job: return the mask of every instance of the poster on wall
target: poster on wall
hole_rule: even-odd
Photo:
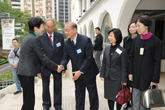
[[[12,39],[15,38],[15,34],[14,25],[15,19],[1,19],[2,34],[2,48],[6,50],[11,50],[13,48],[12,43]]]

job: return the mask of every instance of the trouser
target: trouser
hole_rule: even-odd
[[[108,100],[108,102],[109,110],[114,110],[114,101],[110,100]],[[121,109],[122,105],[118,104],[117,102],[116,105],[116,109],[119,110]]]
[[[18,78],[16,71],[17,69],[16,68],[12,68],[14,79],[15,85],[16,83],[17,91],[23,91],[21,89],[21,85]]]
[[[142,95],[144,91],[140,91],[139,89],[133,88],[132,97],[132,110],[149,110],[151,109],[147,109],[143,107],[142,102]]]
[[[100,71],[101,68],[101,64],[100,57],[102,53],[102,51],[95,51],[94,54],[94,58],[98,68],[99,68]]]
[[[34,86],[34,77],[32,76],[26,76],[18,75],[18,77],[20,81],[21,85],[23,89],[23,104],[21,110],[34,110],[35,101]]]
[[[85,95],[86,87],[89,93],[90,109],[91,110],[98,110],[98,105],[99,107],[98,100],[98,96],[96,84],[96,77],[95,77],[89,81],[84,81],[86,82],[82,81],[79,77],[79,79],[75,81],[75,87],[76,103],[76,110],[84,110],[85,100]]]
[[[62,74],[60,73],[55,72],[54,74],[53,72],[53,77],[54,81],[53,85],[54,87],[53,86],[54,100],[54,107],[57,108],[61,108],[62,104]],[[47,76],[42,75],[43,92],[42,96],[43,100],[43,108],[50,108],[51,106],[51,101],[49,88],[50,80],[50,76],[51,75]]]

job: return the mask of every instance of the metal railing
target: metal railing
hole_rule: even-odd
[[[13,84],[14,83],[14,79],[12,70],[10,65],[6,67],[2,67],[2,69],[0,69],[0,73],[4,73],[0,75],[0,90],[6,88],[8,86]],[[2,64],[2,66],[3,66],[3,65]],[[7,72],[6,73],[6,71],[7,71]]]

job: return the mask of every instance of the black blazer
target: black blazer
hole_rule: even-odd
[[[23,40],[21,44],[21,47],[19,61],[17,70],[17,74],[19,75],[28,76],[36,76],[38,71],[38,63],[39,59],[40,59],[42,63],[51,69],[55,71],[57,70],[58,66],[58,65],[53,62],[47,57],[46,56],[41,45],[40,39],[36,37],[33,33],[29,33]]]
[[[145,91],[149,86],[151,82],[152,81],[156,83],[159,83],[160,75],[160,70],[161,52],[161,44],[159,39],[154,35],[152,35],[149,39],[143,40],[140,37],[140,36],[135,37],[133,40],[131,51],[129,57],[129,74],[132,74],[133,76],[133,80],[132,85],[133,87],[142,90],[140,91]],[[144,52],[143,55],[140,55],[140,48],[144,48]]]
[[[41,44],[46,55],[49,59],[58,64],[60,64],[60,63],[62,59],[64,50],[63,51],[64,47],[64,41],[63,34],[59,33],[54,31],[53,34],[54,35],[53,42],[53,46],[50,42],[47,32],[44,32],[42,37],[41,35],[39,38],[41,42]],[[39,66],[39,71],[40,69],[39,74],[41,71],[42,76],[43,75],[49,76],[52,72],[53,71],[42,63]],[[57,72],[56,70],[55,72]]]
[[[98,74],[99,72],[98,68],[93,57],[93,48],[90,38],[87,37],[87,36],[79,34],[77,34],[77,38],[76,49],[77,53],[76,51],[76,56],[75,56],[73,48],[73,44],[72,44],[70,39],[67,39],[64,44],[65,48],[64,49],[65,53],[64,51],[64,56],[61,62],[62,65],[65,66],[66,66],[69,60],[71,59],[72,67],[72,71],[78,71],[78,70],[84,73],[80,77],[81,80],[88,81],[90,80]]]
[[[103,38],[101,34],[100,34],[98,35],[97,35],[94,41],[94,49],[95,51],[99,51],[103,50]]]
[[[104,51],[103,57],[102,66],[100,74],[100,77],[106,78],[109,77],[113,80],[117,80],[123,82],[123,83],[127,83],[127,75],[126,62],[127,54],[125,49],[124,49],[119,45],[118,45],[112,57],[111,58],[111,63],[110,60],[110,46],[107,46]],[[119,49],[119,51],[116,50]]]

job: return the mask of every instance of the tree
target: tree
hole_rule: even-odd
[[[15,28],[15,35],[21,35],[21,37],[19,39],[20,43],[21,42],[23,38],[24,38],[26,34],[28,34],[29,31],[28,26],[28,21],[31,16],[32,15],[27,12],[29,11],[26,11],[24,12],[18,9],[13,9],[10,4],[9,4],[5,2],[0,2],[0,13],[5,12],[10,13],[11,20],[12,18],[15,19],[15,25],[18,23],[20,23],[21,30],[16,30]],[[3,34],[1,32],[2,30],[1,31],[1,26],[0,24],[0,34]],[[1,36],[0,40],[1,40],[2,36],[2,35],[0,35],[0,38]],[[0,43],[0,47],[2,47],[2,46]],[[1,41],[0,41],[0,42],[3,42]],[[0,22],[1,23],[1,20]]]

